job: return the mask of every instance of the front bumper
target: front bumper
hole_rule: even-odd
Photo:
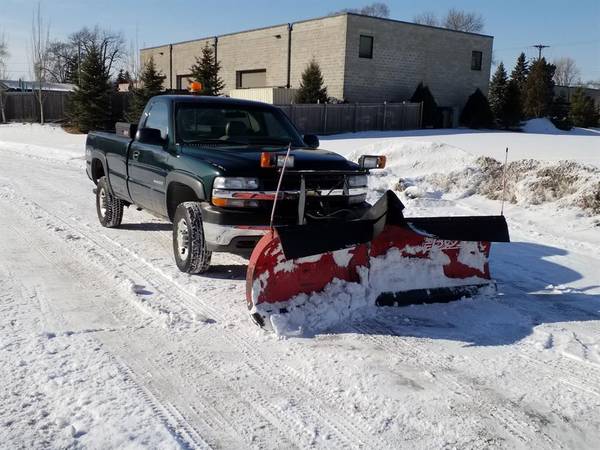
[[[250,253],[258,241],[268,230],[270,226],[256,226],[224,225],[208,223],[204,223],[204,234],[208,250],[243,254]]]
[[[202,203],[202,209],[204,234],[207,246],[210,251],[234,253],[248,255],[262,236],[266,234],[270,228],[270,211],[258,208],[239,209],[225,208],[218,207],[207,203]],[[275,226],[293,225],[297,223],[297,214],[282,215],[276,214]],[[360,216],[371,206],[367,203],[352,205],[354,216]]]
[[[205,203],[202,207],[204,235],[209,250],[242,254],[250,253],[256,243],[269,230],[269,218],[261,210],[247,209],[249,210],[221,208]]]

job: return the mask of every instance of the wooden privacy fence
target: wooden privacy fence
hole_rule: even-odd
[[[302,133],[321,134],[329,134],[376,130],[394,130],[417,129],[421,127],[422,115],[422,103],[355,103],[353,104],[304,104],[278,105],[295,124]]]
[[[32,122],[40,120],[39,105],[37,95],[33,92],[8,92],[3,94],[4,96],[5,112],[7,121],[21,121]],[[51,91],[43,93],[44,117],[47,122],[64,120],[66,116],[66,105],[68,92],[57,92]]]
[[[393,130],[416,129],[421,128],[422,112],[422,105],[418,103],[356,103],[352,104],[304,104],[278,105],[303,133],[320,134],[329,134],[376,130]],[[4,94],[5,110],[7,121],[39,121],[39,106],[35,93],[31,92],[9,92]],[[67,107],[69,92],[44,92],[44,113],[46,122],[64,121],[67,117]],[[130,99],[130,94],[114,92],[111,98],[111,124],[122,120]]]
[[[39,103],[35,92],[8,92],[3,94],[5,109],[6,121],[38,122],[40,119]],[[46,122],[58,122],[67,120],[67,108],[68,98],[71,94],[70,92],[54,91],[44,91],[43,97],[44,118]],[[114,122],[122,120],[124,113],[127,109],[130,96],[125,93],[114,92],[111,97],[111,114]]]

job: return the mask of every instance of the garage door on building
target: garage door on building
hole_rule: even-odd
[[[258,70],[253,70],[237,71],[237,88],[251,88],[266,87],[266,69],[256,69]]]

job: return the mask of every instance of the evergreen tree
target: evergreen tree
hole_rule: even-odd
[[[525,53],[521,53],[518,58],[515,66],[511,73],[510,80],[515,83],[518,93],[518,99],[520,107],[520,120],[525,116],[525,103],[526,93],[527,79],[529,72],[529,65],[525,57]]]
[[[495,73],[494,74],[491,81],[489,91],[489,104],[496,121],[499,123],[504,122],[505,116],[506,105],[508,85],[508,79],[506,71],[502,62],[500,62]]]
[[[318,63],[313,58],[307,66],[302,75],[299,89],[296,95],[296,103],[325,103],[328,101],[327,88],[324,84],[324,80]]]
[[[543,58],[534,61],[530,69],[526,85],[525,112],[527,116],[536,118],[543,117],[549,114],[554,95],[554,83],[553,79],[555,66],[546,62],[545,58]]]
[[[196,63],[190,68],[191,74],[191,78],[201,83],[202,89],[199,93],[200,95],[213,96],[219,96],[224,87],[224,81],[219,77],[219,73],[221,66],[219,62],[215,60],[213,49],[207,44],[202,50],[202,56],[196,59]]]
[[[507,85],[503,116],[500,120],[500,125],[507,129],[519,126],[523,117],[522,114],[521,97],[519,88],[516,82],[512,80],[509,80]]]
[[[488,100],[479,88],[474,93],[470,95],[460,117],[460,123],[465,126],[476,129],[483,128],[488,128],[492,127],[494,118]]]
[[[133,89],[128,110],[125,118],[130,122],[134,123],[138,122],[149,99],[161,93],[163,89],[163,83],[166,77],[157,70],[152,56],[145,64],[141,73],[138,87]],[[125,72],[122,77],[125,78]]]
[[[119,89],[119,85],[122,84],[127,83],[126,79],[125,78],[125,74],[124,69],[120,69],[115,80],[114,85],[115,91],[118,91]]]
[[[520,122],[521,118],[521,110],[519,89],[516,81],[508,79],[503,63],[500,63],[494,75],[490,84],[489,99],[490,108],[498,125],[506,129],[517,126]]]
[[[412,96],[410,101],[414,103],[423,103],[422,124],[422,128],[435,127],[438,121],[438,109],[437,104],[429,88],[420,82]]]
[[[580,127],[593,127],[598,126],[599,120],[599,112],[594,103],[593,99],[585,94],[584,90],[580,87],[576,89],[571,101],[569,116],[572,121],[573,125]]]
[[[99,48],[93,44],[90,48],[81,64],[79,80],[68,104],[68,115],[72,124],[80,131],[85,133],[95,129],[109,129],[111,116],[110,99],[112,88],[109,74],[106,68]]]

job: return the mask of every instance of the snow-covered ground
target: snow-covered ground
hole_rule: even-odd
[[[170,225],[139,211],[127,210],[122,229],[103,229],[97,222],[91,183],[84,174],[83,136],[69,135],[56,128],[33,125],[0,125],[0,398],[0,447],[15,448],[407,448],[596,448],[600,437],[600,232],[598,217],[575,205],[575,197],[593,188],[594,170],[577,182],[577,190],[541,197],[515,197],[505,208],[513,243],[493,246],[491,267],[500,295],[437,305],[388,308],[337,325],[311,338],[281,338],[258,329],[248,318],[244,300],[245,260],[229,255],[214,256],[215,269],[204,277],[180,274],[172,261]],[[372,179],[372,198],[387,187],[398,189],[410,215],[492,214],[500,211],[500,202],[486,191],[469,189],[469,183],[483,183],[477,156],[503,159],[505,146],[510,146],[510,161],[531,157],[550,165],[567,158],[589,167],[599,165],[600,135],[591,129],[555,134],[423,130],[414,132],[357,134],[322,138],[322,147],[353,156],[374,151],[388,154],[389,168]],[[520,188],[544,177],[537,166],[515,182]]]

